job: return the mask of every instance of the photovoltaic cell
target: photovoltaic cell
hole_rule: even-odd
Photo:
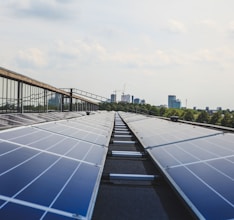
[[[221,132],[196,126],[176,123],[155,118],[147,118],[139,120],[137,116],[134,121],[134,115],[127,113],[121,113],[122,118],[128,123],[128,125],[139,139],[145,148],[167,178],[199,219],[234,219],[234,159],[234,135],[228,133],[224,134]]]
[[[114,121],[114,113],[109,113],[105,112],[101,114],[92,115],[92,119],[98,122],[98,129],[94,129],[90,132],[89,126],[79,127],[79,120],[83,119],[81,125],[86,119],[90,122],[90,117],[84,117],[62,121],[52,122],[7,130],[0,132],[0,219],[90,219],[94,205],[107,151],[107,145],[109,141]]]

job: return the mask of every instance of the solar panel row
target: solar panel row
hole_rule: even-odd
[[[160,119],[142,116],[139,121],[139,116],[127,113],[120,113],[121,116],[139,139],[144,147],[176,190],[199,219],[234,219],[234,135],[229,133],[224,133],[210,129],[189,125],[167,121]]]
[[[7,130],[0,132],[0,219],[64,219],[68,218],[81,219],[90,219],[91,217],[94,204],[102,172],[113,125],[114,121],[114,113],[109,113],[105,112],[83,117],[76,118],[68,120],[38,124],[24,127]]]
[[[26,125],[32,125],[32,124],[45,122],[52,121],[67,119],[71,118],[78,117],[82,116],[86,114],[85,112],[49,112],[47,113],[25,113],[5,114],[0,114],[0,129],[5,129],[13,127],[23,126]]]

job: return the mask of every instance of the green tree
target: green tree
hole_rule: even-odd
[[[159,108],[155,107],[157,106],[152,106],[150,109],[150,114],[153,115],[158,116],[159,114]]]
[[[232,127],[232,118],[230,113],[226,112],[222,120],[221,121],[221,125],[227,127]]]
[[[199,115],[198,116],[196,121],[202,123],[208,123],[209,119],[209,114],[205,111],[201,111]]]
[[[192,111],[190,110],[185,110],[183,117],[184,120],[189,121],[194,121],[194,115]]]
[[[165,107],[161,107],[159,110],[159,115],[162,116],[166,113],[166,108]]]
[[[211,124],[215,124],[213,125],[217,124],[218,124],[218,123],[221,118],[221,112],[217,111],[219,112],[214,113],[211,117],[209,123]]]
[[[231,122],[231,127],[234,128],[234,113],[232,113]]]
[[[166,117],[170,118],[172,116],[179,116],[179,111],[178,113],[177,109],[172,108],[168,109],[168,110],[165,115]]]

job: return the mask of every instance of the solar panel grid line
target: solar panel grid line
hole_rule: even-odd
[[[17,143],[6,140],[5,141],[5,142],[17,145],[23,147],[21,148],[26,148],[41,152],[41,153],[45,153],[56,156],[71,160],[78,162],[81,162],[87,164],[96,166],[96,164],[82,160],[77,159],[72,157],[70,157],[63,155],[57,153],[51,152],[47,150],[40,149],[33,147],[22,144]]]
[[[103,156],[102,160],[100,164],[102,164],[102,166],[100,166],[100,170],[98,176],[97,175],[97,180],[94,187],[93,195],[90,201],[89,211],[88,211],[87,215],[87,219],[91,219],[93,211],[95,204],[96,199],[99,187],[102,176],[103,171],[104,167],[104,165],[106,158],[107,150],[106,148],[105,154]],[[109,141],[108,142],[109,144]]]
[[[166,167],[169,169],[170,168],[175,168],[183,166],[193,165],[194,164],[205,163],[218,160],[223,159],[225,159],[233,157],[234,155],[229,155],[231,156],[226,156],[218,157],[210,159],[196,161],[194,162],[186,163],[175,165],[170,166]],[[230,179],[234,180],[233,178]],[[233,163],[234,162],[230,161],[231,162]]]
[[[90,130],[89,130],[82,128],[84,129],[80,128],[77,128],[78,132],[79,130],[82,131],[88,132],[88,133],[97,135],[98,134],[92,131]],[[69,125],[65,125],[65,124],[63,125],[70,128],[74,128],[76,127]],[[98,135],[102,136],[106,136],[104,134],[99,134]],[[70,124],[70,123],[69,122],[69,124]]]
[[[36,131],[34,131],[30,133],[26,133],[18,136],[14,136],[13,138],[6,139],[9,140],[14,140],[18,138],[25,137],[32,134],[38,133],[38,131],[34,130]],[[2,131],[1,133],[3,133]]]
[[[84,124],[85,127],[85,125],[91,127],[92,127],[103,130],[107,130],[108,132],[109,128],[111,122],[106,123],[106,121],[104,124],[103,119],[101,121],[99,120],[90,120],[90,118],[79,118],[75,120],[69,120],[73,123],[78,124]],[[96,122],[98,121],[98,123]]]
[[[79,163],[76,168],[72,173],[70,177],[69,177],[63,186],[54,199],[50,204],[48,207],[51,208],[61,194],[68,184],[70,180],[71,180],[75,173],[79,168],[81,164],[82,163]],[[46,215],[48,211],[46,211],[40,219],[42,220]],[[73,216],[78,215],[77,213],[75,214],[74,212]]]
[[[14,114],[14,118],[19,119],[21,121],[25,121],[25,124],[29,124],[34,123],[34,121],[28,118],[22,117],[22,116],[18,114]]]
[[[162,167],[161,165],[155,158],[151,153],[152,152],[148,151],[149,153],[156,163],[160,168],[169,181],[173,186],[179,194],[180,195],[181,195],[184,200],[197,216],[200,219],[206,219],[200,211],[187,196],[183,191],[184,190],[180,188],[174,180],[168,173],[168,168],[166,167]],[[225,200],[223,201],[227,202],[228,201],[228,204],[230,204],[229,201],[227,200],[220,194],[215,190],[207,184],[204,185],[209,186],[209,188],[219,196],[221,195],[220,199],[221,198]],[[182,164],[180,165],[184,167],[185,167],[189,172],[193,174],[193,172],[190,172],[190,171],[187,167]],[[194,176],[197,178],[197,177],[196,173]],[[200,182],[205,183],[206,182],[202,181]],[[198,178],[199,180],[200,181],[200,178]]]
[[[219,173],[225,177],[231,180],[232,181],[234,181],[234,178],[233,178],[225,173],[219,169],[218,169],[210,164],[206,162],[205,163],[205,164],[213,169],[217,172]],[[224,159],[226,159],[225,157]]]
[[[96,125],[87,121],[81,120],[77,121],[74,121],[74,123],[77,123],[78,125],[78,123],[86,125],[89,127],[94,127],[95,129],[103,131],[103,130],[107,132],[109,131],[109,125],[107,126],[100,125]]]
[[[74,175],[81,165],[81,163],[79,163],[76,168],[72,173],[69,178],[68,178],[66,182],[59,192],[51,203],[48,207],[51,208],[54,204],[63,191],[66,187]],[[87,156],[90,151],[91,151],[91,147],[87,152],[83,158],[83,161]],[[46,211],[41,218],[41,220],[44,218],[47,213]],[[76,213],[74,214],[80,216],[80,214],[78,213]]]
[[[32,180],[20,190],[15,194],[11,197],[14,198],[16,197],[22,192],[26,189],[32,184],[36,181],[43,175],[52,167],[60,160],[61,160],[61,157],[59,158],[48,167],[35,178]],[[8,203],[7,201],[1,205],[0,208],[1,209]]]
[[[13,152],[21,148],[23,148],[23,146],[20,146],[16,148],[8,151],[1,154],[0,157],[3,156],[4,156]],[[1,140],[1,143],[0,144],[5,142]]]
[[[214,145],[222,148],[223,149],[234,152],[234,149],[228,148],[224,147],[226,146],[224,145],[221,146],[213,142],[209,142],[209,140],[206,141]],[[233,145],[234,147],[234,143],[232,143]]]
[[[147,136],[144,136],[143,141],[142,139],[143,143],[145,142],[144,139],[150,140],[148,139],[151,137],[153,138],[155,136],[155,132],[154,134],[155,130],[154,132],[151,131],[150,133],[149,129],[146,128],[148,127],[144,127],[144,130],[148,131],[144,133],[147,133]],[[165,139],[164,134],[168,134],[169,133],[167,130],[167,133],[165,129],[164,132],[158,132],[159,131],[157,128],[156,132],[157,130],[158,135],[157,133],[158,138],[160,138],[165,140],[166,141],[161,143],[165,144],[163,143],[171,143],[166,139]],[[174,137],[173,140],[178,140],[178,139],[180,140],[178,135],[182,136],[180,135],[183,133],[179,133],[177,132],[176,135],[171,135],[170,133],[171,137]],[[137,129],[137,130],[133,127],[135,126],[130,126],[135,132],[136,133],[140,134],[141,132],[141,130]],[[153,145],[147,145],[151,147]],[[142,144],[145,146],[148,146],[144,144]],[[174,134],[176,131],[173,131]],[[166,122],[169,123],[171,122]],[[223,132],[218,132],[221,133]],[[156,145],[157,146],[160,144]],[[151,134],[152,132],[152,136]],[[182,140],[182,137],[181,138]]]
[[[77,121],[79,120],[73,122],[77,124],[77,125],[81,124],[87,127],[88,128],[93,128],[95,130],[100,131],[105,133],[109,133],[110,132],[109,129],[111,125],[111,123],[108,124],[108,126],[98,125],[96,125],[87,121],[81,120]]]
[[[166,167],[166,169],[172,169],[178,167],[185,166],[183,167],[190,165],[196,164],[203,163],[215,170],[219,173],[228,178],[232,181],[234,181],[234,179],[218,169],[206,162],[213,161],[219,159],[221,159],[220,157],[216,158],[209,159],[205,160],[200,160],[200,158],[196,157],[197,156],[191,154],[191,156],[192,156],[196,159],[198,160],[195,162],[188,163],[184,163],[179,160],[174,155],[170,153],[165,149],[163,150],[166,152],[172,157],[179,162],[179,165],[169,166]],[[184,149],[183,149],[178,146],[177,146],[180,150],[184,151]],[[224,159],[228,158],[226,157],[222,157],[222,159]],[[190,154],[190,153],[185,151],[185,152]],[[230,157],[233,155],[229,156]]]
[[[191,201],[183,191],[177,184],[174,180],[166,171],[167,169],[160,164],[155,158],[152,154],[151,150],[147,150],[147,151],[153,160],[163,173],[170,184],[170,186],[171,184],[177,193],[178,191],[178,194],[185,202],[188,206],[195,214],[199,220],[206,220],[206,219],[199,210]]]
[[[37,209],[41,210],[46,212],[47,211],[63,216],[69,217],[75,219],[83,219],[78,216],[77,217],[72,213],[67,212],[52,208],[49,208],[45,206],[37,204],[30,202],[17,199],[14,198],[1,195],[0,196],[0,200],[1,198],[4,202],[5,201],[21,205]]]
[[[103,132],[103,128],[95,128],[95,126],[91,124],[88,124],[88,125],[84,123],[80,123],[80,120],[79,122],[75,121],[69,121],[69,123],[70,127],[72,123],[73,126],[71,127],[74,127],[82,125],[84,126],[83,130],[91,129],[95,131],[88,130],[91,132],[89,133],[96,133],[93,131],[102,132]],[[84,129],[85,128],[87,129]]]
[[[177,123],[168,122],[169,126],[165,126],[166,123],[158,124],[158,121],[153,124],[151,120],[147,123],[141,122],[133,122],[129,123],[129,127],[134,130],[134,134],[136,135],[143,146],[147,146],[147,143],[158,142],[157,138],[163,135],[164,141],[159,140],[159,143],[167,143],[169,144],[146,150],[166,177],[199,219],[210,219],[219,216],[218,219],[231,219],[234,215],[234,199],[232,191],[228,193],[225,188],[232,190],[233,187],[233,172],[232,165],[234,161],[233,149],[234,143],[233,135],[222,132],[215,135],[216,131],[207,128],[191,127],[196,129],[180,129]],[[195,198],[189,191],[191,191],[190,187],[185,185],[187,181],[191,183],[190,179],[184,180],[179,179],[178,175],[183,178],[183,171],[177,168],[182,168],[188,171],[197,181],[200,186],[195,185],[191,186],[196,190],[202,187],[202,191],[206,199],[211,205],[209,203],[209,208],[200,206],[200,203]],[[213,210],[217,211],[218,203],[222,206],[222,213],[216,216],[211,214]],[[220,201],[209,201],[209,191],[218,197]],[[151,126],[158,126],[163,125],[162,130],[157,129],[150,130]],[[185,139],[190,139],[186,142],[181,142],[169,141],[172,140],[182,140]],[[162,157],[163,152],[169,153],[170,157]],[[193,139],[200,134],[206,138]],[[174,136],[171,140],[167,133],[172,133]],[[159,132],[157,135],[152,135],[154,132]],[[183,128],[190,127],[182,125]],[[227,204],[226,206],[221,201],[223,201]],[[183,158],[183,160],[179,160],[178,158]],[[186,155],[189,156],[187,161]],[[201,169],[206,166],[205,170]],[[223,210],[228,210],[227,213]],[[152,138],[152,140],[145,140]],[[161,132],[163,130],[167,132]]]
[[[153,118],[149,117],[146,117],[140,116],[142,117],[134,118],[134,120],[126,120],[127,123],[141,121],[145,121]]]
[[[27,124],[22,122],[11,119],[7,118],[1,118],[4,120],[8,122],[14,123],[18,125],[25,126],[23,125],[27,125]]]
[[[41,120],[43,119],[39,118],[39,115],[34,113],[23,113],[19,115],[26,118],[28,118],[33,121],[36,122],[34,121],[39,122],[45,122],[45,120]]]
[[[193,149],[198,149],[202,152],[207,153],[213,158],[213,156],[218,157],[220,157],[220,155],[216,154],[213,152],[200,147],[199,145],[192,142],[190,143],[189,143],[192,147],[193,145]],[[200,161],[201,159],[202,161],[202,158],[195,155],[194,152],[192,153],[188,151],[188,148],[183,147],[178,144],[175,144],[176,147],[187,154],[191,156]],[[169,148],[173,147],[172,146],[168,146],[168,149]],[[165,151],[167,148],[167,147],[165,147]],[[190,150],[191,152],[191,149]],[[207,160],[207,157],[206,158]]]
[[[69,215],[73,218],[86,219],[90,219],[91,217],[94,204],[97,194],[98,188],[101,178],[101,169],[102,171],[104,166],[105,157],[107,153],[107,146],[99,145],[98,142],[101,141],[107,145],[108,139],[112,138],[109,132],[105,135],[95,135],[91,132],[88,131],[88,126],[83,137],[94,141],[87,143],[87,141],[78,140],[77,147],[73,146],[71,149],[70,145],[71,141],[69,141],[69,145],[67,153],[69,152],[73,153],[73,149],[80,148],[78,145],[84,143],[89,150],[86,152],[86,156],[83,157],[83,161],[72,157],[72,155],[68,157],[63,152],[63,154],[51,152],[52,149],[56,149],[59,144],[65,140],[72,140],[77,141],[77,138],[71,137],[65,135],[57,134],[56,132],[44,131],[37,128],[43,124],[37,124],[38,127],[28,126],[23,127],[23,133],[31,132],[27,135],[22,135],[22,131],[20,128],[18,133],[17,131],[16,139],[12,141],[1,138],[0,141],[2,140],[6,143],[14,145],[19,150],[18,148],[23,149],[28,149],[34,151],[40,151],[36,155],[27,157],[24,161],[20,163],[16,161],[18,165],[9,171],[10,172],[26,163],[31,160],[34,161],[34,158],[38,157],[38,155],[43,154],[56,156],[57,160],[52,164],[48,165],[39,175],[38,173],[36,178],[26,185],[22,187],[14,194],[16,198],[12,198],[12,203],[18,204],[24,202],[28,203],[28,207],[36,207],[32,204],[39,205],[38,208],[39,210],[40,203],[31,203],[28,201],[18,199],[17,196],[21,195],[25,191],[29,191],[29,186],[32,191],[32,185],[37,182],[55,166],[59,161],[69,159],[68,161],[73,161],[83,167],[78,176],[84,172],[84,165],[96,168],[93,171],[97,173],[97,177],[93,178],[95,179],[93,191],[91,195],[90,200],[89,206],[87,210],[87,213],[83,215],[75,214],[66,210],[68,209],[58,209],[52,205],[48,213],[53,213],[54,208],[56,214],[61,211],[62,212],[65,210],[66,213],[70,213]],[[58,142],[55,144],[50,145],[45,149],[40,149],[40,144],[50,143],[50,138],[55,138]],[[103,123],[111,129],[113,126],[113,120],[110,116],[107,123]],[[22,144],[21,142],[24,138],[27,139],[26,144]],[[77,129],[74,129],[72,135],[75,135],[77,133]],[[35,135],[38,136],[38,133],[40,138],[34,139]],[[43,126],[50,126],[51,123]],[[63,138],[58,140],[58,136]],[[12,152],[8,154],[12,154],[16,151],[12,151]],[[69,182],[69,187],[73,186]],[[103,140],[100,140],[100,137],[103,137]],[[35,130],[39,130],[39,132],[35,132]],[[42,136],[46,133],[46,137]],[[66,124],[64,120],[61,121]],[[107,128],[104,126],[103,130]],[[65,130],[60,129],[61,132]],[[4,151],[7,149],[3,147]],[[88,186],[92,188],[92,185]],[[57,201],[55,199],[54,203]],[[59,124],[60,122],[55,123]],[[104,116],[102,120],[105,118]],[[88,135],[94,136],[92,137]],[[80,170],[80,168],[76,171]],[[21,172],[23,171],[21,168]],[[19,202],[15,201],[18,200]],[[85,213],[84,211],[81,212]],[[29,129],[32,128],[32,130]]]
[[[224,157],[223,155],[223,157],[219,154],[215,153],[215,151],[208,150],[204,148],[203,148],[197,144],[192,142],[190,144],[195,147],[201,150],[202,151],[207,152],[212,155],[219,158],[224,158],[229,161],[232,162],[227,158],[231,158],[233,156]],[[208,143],[212,144],[213,147],[214,145],[217,146],[218,148],[225,149],[223,146],[218,145],[214,144],[216,143],[214,142],[209,141],[209,139],[204,140]],[[232,149],[228,149],[226,150],[230,150]]]
[[[45,129],[40,126],[41,127],[37,127],[37,128],[46,130],[47,131],[52,131],[50,130]],[[89,131],[83,130],[81,131],[85,131],[87,133]],[[80,139],[78,140],[82,140],[84,139]],[[62,133],[57,133],[60,134]],[[79,130],[78,128],[77,130]],[[73,138],[75,138],[74,136]],[[85,139],[84,141],[86,141]],[[57,123],[56,122],[56,124],[57,124]],[[96,135],[97,135],[97,134],[96,133]],[[103,134],[103,136],[104,136],[104,135]],[[69,137],[70,137],[70,136],[69,135]]]
[[[93,123],[96,125],[97,125],[108,128],[109,126],[108,118],[104,119],[106,120],[108,121],[104,121],[104,122],[103,124],[103,120],[96,120],[98,119],[94,120],[93,119],[91,120],[90,118],[86,118],[84,119],[83,117],[83,121],[84,120],[88,122]]]
[[[85,132],[85,134],[82,139],[79,140],[85,140],[86,142],[94,144],[95,142],[95,144],[99,144],[101,146],[103,146],[108,147],[102,144],[100,144],[96,141],[99,139],[97,138],[103,135],[94,134],[98,137],[94,139],[97,139],[92,142],[93,141],[88,141],[86,140],[90,138],[87,137],[91,134],[89,133],[91,132],[83,130],[81,131]],[[78,133],[79,132],[75,132],[74,135]],[[72,135],[71,137],[73,137]]]
[[[204,136],[197,137],[186,139],[176,141],[172,142],[170,142],[163,144],[152,146],[145,147],[145,149],[150,149],[158,147],[170,145],[175,144],[186,142],[187,142],[199,139],[210,137],[215,136],[221,134],[219,133],[215,134],[212,134]]]
[[[108,147],[108,145],[104,144],[100,144],[92,142],[89,141],[84,139],[78,138],[68,135],[63,134],[58,132],[50,131],[52,130],[47,130],[43,128],[39,127],[34,127],[41,130],[46,131],[53,134],[59,135],[64,137],[71,138],[75,140],[81,141],[92,144],[96,144],[100,146]]]
[[[13,126],[14,125],[18,125],[18,126],[22,125],[26,125],[27,124],[21,121],[18,121],[14,119],[6,118],[1,118],[1,120],[2,120]]]
[[[234,208],[234,203],[231,202],[227,199],[221,194],[212,187],[206,182],[195,173],[190,169],[186,166],[184,167],[191,173],[205,185],[207,186],[205,187],[207,187],[216,194],[228,204],[233,208]]]
[[[88,152],[87,153],[88,155]]]
[[[50,113],[46,114],[40,114],[39,117],[47,121],[55,121],[60,119],[62,118],[59,118],[50,114]]]
[[[12,167],[4,172],[0,174],[0,176],[1,176],[9,172],[23,164],[31,160],[36,157],[42,153],[47,153],[45,152],[49,150],[58,144],[58,142],[56,143],[53,145],[52,145],[43,151],[41,150],[36,154],[31,157],[30,157],[22,162],[13,167]],[[60,141],[61,142],[67,138],[65,138]],[[26,146],[21,146],[21,148],[25,147]],[[18,144],[16,143],[15,143],[16,145]],[[19,149],[18,147],[17,149]],[[1,154],[0,156],[2,156]]]
[[[53,136],[53,134],[48,133],[45,137],[45,132],[43,132],[43,136],[39,138],[37,137],[35,140],[28,143],[27,144],[27,145],[31,145],[35,143],[39,142],[43,140],[45,140]],[[38,133],[39,135],[40,131],[36,130],[36,132],[34,133],[27,134],[28,136],[33,134]],[[10,141],[12,141],[16,142],[16,139],[10,139]],[[25,135],[24,137],[26,137]],[[18,136],[17,138],[19,138]]]

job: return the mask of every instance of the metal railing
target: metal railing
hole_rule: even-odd
[[[80,91],[76,89],[71,89],[63,90],[38,81],[23,75],[4,68],[0,67],[0,113],[13,113],[36,112],[61,111],[94,111],[98,110],[99,106],[98,102],[91,100],[79,95],[76,91]]]

